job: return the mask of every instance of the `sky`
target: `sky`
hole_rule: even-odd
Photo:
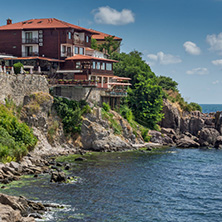
[[[36,1],[28,0],[15,0],[5,1],[1,0],[0,26],[6,24],[6,19],[11,18],[13,23],[23,21],[34,18],[57,18],[64,21],[87,28],[91,28],[103,32],[123,38],[121,48],[121,52],[129,53],[135,49],[143,54],[143,58],[150,66],[153,72],[158,76],[162,75],[171,77],[179,84],[178,89],[187,102],[196,102],[200,104],[222,104],[222,0],[114,0],[45,0],[40,0]]]

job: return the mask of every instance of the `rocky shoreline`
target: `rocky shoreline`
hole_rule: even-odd
[[[60,182],[66,180],[66,177],[60,169],[56,162],[51,159],[52,156],[57,157],[61,155],[67,155],[79,153],[81,155],[88,151],[105,152],[132,150],[137,150],[140,148],[147,147],[147,151],[164,146],[176,146],[181,148],[208,147],[222,148],[222,112],[208,114],[204,114],[200,112],[194,112],[188,113],[182,112],[173,104],[168,101],[164,101],[164,106],[163,110],[165,117],[160,123],[161,131],[150,130],[149,133],[151,139],[149,143],[144,142],[140,134],[136,137],[130,124],[116,112],[111,111],[113,117],[122,128],[122,135],[116,135],[106,119],[105,121],[101,115],[101,108],[94,107],[91,113],[84,116],[82,122],[81,134],[77,137],[67,139],[64,134],[61,123],[59,125],[57,130],[53,136],[53,140],[49,140],[48,130],[53,120],[59,120],[55,113],[51,116],[47,113],[53,113],[52,107],[53,97],[46,95],[47,99],[44,99],[36,113],[31,112],[29,105],[33,103],[34,96],[27,96],[24,100],[24,107],[22,111],[21,119],[26,122],[29,126],[33,128],[34,135],[38,138],[38,142],[34,150],[32,151],[19,162],[12,162],[4,164],[0,163],[0,183],[4,184],[0,187],[3,189],[5,184],[9,183],[14,180],[18,180],[20,176],[30,174],[36,177],[42,173],[47,173],[51,174],[51,182]],[[40,204],[42,210],[35,209],[34,213],[31,217],[27,219],[27,214],[22,213],[19,208],[13,208],[8,201],[1,201],[0,195],[0,216],[5,215],[2,221],[34,221],[34,216],[39,217],[40,213],[47,211],[47,206]],[[25,205],[35,203],[27,200],[24,202],[24,197],[3,197],[2,198],[11,198],[21,204],[25,203]],[[14,218],[20,218],[17,220]]]

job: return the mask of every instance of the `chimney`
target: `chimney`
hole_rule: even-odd
[[[12,21],[9,17],[7,20],[7,25],[13,24],[12,23]]]

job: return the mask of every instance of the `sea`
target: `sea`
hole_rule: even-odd
[[[202,108],[202,112],[205,113],[209,113],[213,112],[222,111],[222,104],[200,104],[200,105]]]
[[[80,163],[71,160],[72,168],[66,173],[70,176],[75,176],[75,180],[68,184],[64,184],[50,183],[50,179],[48,175],[41,175],[37,178],[30,176],[14,182],[0,191],[11,195],[22,195],[32,200],[41,201],[47,203],[56,203],[65,207],[61,209],[53,209],[45,214],[43,219],[37,221],[64,222],[222,222],[222,150],[210,149],[179,149],[175,147],[161,150],[149,151],[137,151],[93,154],[88,160]]]

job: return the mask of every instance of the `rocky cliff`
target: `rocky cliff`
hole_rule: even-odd
[[[187,113],[189,112],[182,112],[178,107],[167,100],[164,100],[164,106],[163,110],[165,118],[161,121],[160,125],[162,128],[162,133],[166,133],[170,137],[172,138],[175,144],[179,147],[206,147],[210,146],[211,147],[222,148],[222,135],[221,137],[222,131],[222,112],[212,113],[208,114],[204,114],[198,111]]]

